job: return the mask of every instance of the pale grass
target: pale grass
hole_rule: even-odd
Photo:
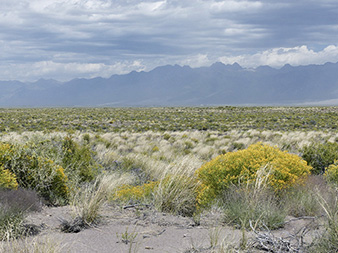
[[[158,186],[154,190],[154,205],[158,210],[175,214],[187,215],[190,216],[194,213],[196,205],[195,201],[196,197],[195,194],[198,187],[198,183],[194,175],[196,168],[193,161],[188,158],[184,158],[180,163],[173,166],[168,166],[162,173],[162,177],[160,178]]]
[[[85,187],[81,188],[78,192],[74,197],[71,203],[76,217],[79,217],[85,224],[90,225],[96,222],[99,217],[99,213],[102,207],[108,200],[108,196],[112,194],[121,186],[125,184],[130,184],[132,180],[130,175],[126,174],[121,175],[117,174],[112,174],[108,175],[104,175],[100,176],[96,179],[94,183],[90,184]]]
[[[61,243],[47,236],[43,236],[45,237],[38,237],[32,238],[28,237],[24,239],[20,239],[2,242],[0,244],[0,252],[13,253],[54,253],[67,252],[65,249],[66,245],[61,245]]]
[[[320,237],[316,238],[315,242],[311,248],[310,247],[310,252],[337,252],[338,244],[338,197],[337,192],[338,194],[338,189],[331,189],[328,196],[327,192],[325,197],[324,193],[317,191],[317,195],[318,201],[322,209],[325,213],[326,226],[326,230],[324,232]]]

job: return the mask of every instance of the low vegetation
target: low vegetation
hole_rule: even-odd
[[[198,196],[198,201],[200,205],[210,205],[213,201],[221,196],[232,185],[245,184],[249,185],[254,184],[260,189],[260,184],[268,184],[269,188],[277,192],[290,187],[301,180],[303,180],[309,175],[312,168],[303,160],[299,156],[282,151],[275,147],[260,143],[249,145],[247,149],[227,153],[219,156],[204,165],[196,171],[197,176],[201,183],[201,189]]]
[[[320,216],[323,212],[327,218],[327,231],[324,236],[330,240],[318,239],[313,247],[331,249],[336,244],[336,203],[331,207],[331,200],[338,183],[338,134],[337,130],[338,108],[332,107],[299,108],[249,107],[211,107],[207,108],[110,108],[18,109],[1,109],[0,156],[0,197],[12,192],[29,192],[37,196],[30,203],[41,203],[54,206],[71,205],[74,210],[74,220],[64,222],[64,231],[75,232],[77,225],[82,229],[100,222],[100,209],[107,204],[125,206],[150,206],[162,212],[191,217],[198,223],[199,216],[214,206],[223,211],[223,221],[227,224],[244,230],[257,229],[275,229],[284,226],[285,216]],[[18,208],[12,203],[0,202],[0,240],[11,240],[28,235],[23,219],[32,207]]]

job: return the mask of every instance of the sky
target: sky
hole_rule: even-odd
[[[35,81],[42,78],[66,81],[75,78],[109,77],[114,74],[124,74],[133,71],[149,71],[155,67],[170,64],[188,65],[192,67],[210,66],[213,62],[222,62],[226,64],[238,63],[244,68],[254,68],[263,65],[279,68],[286,64],[294,65],[323,64],[327,62],[338,62],[338,0],[166,0],[148,0],[144,1],[126,0],[1,0],[0,9],[0,80]]]

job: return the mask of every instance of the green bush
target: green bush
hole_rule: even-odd
[[[23,188],[32,189],[36,191],[51,204],[63,204],[67,203],[69,195],[67,184],[68,179],[64,172],[63,168],[55,163],[51,160],[43,157],[37,156],[28,146],[13,145],[2,143],[0,143],[0,165],[4,170],[8,170],[15,175],[18,185]]]
[[[72,181],[73,177],[79,177],[79,182],[88,182],[94,180],[98,173],[99,166],[93,158],[94,154],[90,149],[88,145],[81,146],[74,141],[71,137],[67,136],[62,142],[62,161],[61,165],[65,169]]]
[[[229,186],[233,184],[236,185],[240,183],[253,183],[257,182],[257,177],[267,177],[267,183],[275,192],[287,188],[300,181],[311,173],[311,167],[307,165],[306,161],[302,160],[299,156],[282,151],[275,147],[259,143],[250,145],[247,149],[228,153],[219,156],[204,165],[196,171],[197,177],[201,183],[197,201],[202,206],[211,204],[216,198],[220,197]]]
[[[318,174],[322,174],[325,172],[325,168],[334,163],[334,161],[338,159],[338,144],[337,142],[333,143],[329,142],[325,142],[327,143],[321,144],[321,143],[309,145],[310,146],[306,146],[301,150],[303,159],[308,162],[309,165],[313,167],[313,173]]]
[[[327,167],[325,171],[324,176],[327,181],[327,182],[332,183],[337,185],[338,183],[338,161],[336,160],[335,162]]]

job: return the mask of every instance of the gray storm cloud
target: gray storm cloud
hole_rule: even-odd
[[[113,74],[126,73],[133,70],[149,70],[159,65],[170,64],[188,64],[195,67],[209,65],[216,61],[228,63],[237,62],[246,67],[254,67],[261,65],[280,66],[287,63],[297,65],[314,63],[337,62],[338,20],[338,1],[308,1],[248,1],[230,0],[226,1],[206,0],[157,1],[69,0],[2,0],[0,12],[0,80],[35,80],[41,78],[54,78],[60,80],[66,80],[79,77],[109,76]]]

